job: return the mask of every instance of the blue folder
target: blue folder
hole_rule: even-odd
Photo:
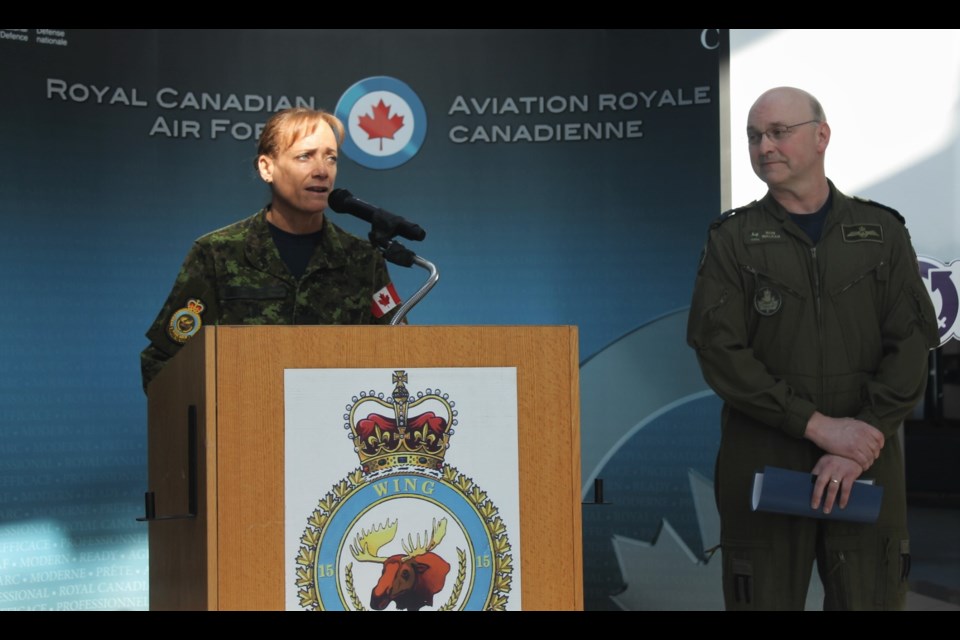
[[[839,506],[839,494],[832,510],[829,514],[823,512],[822,508],[814,509],[810,506],[816,476],[810,473],[802,472],[767,466],[763,471],[755,474],[752,495],[752,507],[754,511],[760,511],[817,518],[872,523],[877,520],[882,502],[883,487],[874,484],[872,480],[857,480],[852,488],[848,504],[842,510]]]

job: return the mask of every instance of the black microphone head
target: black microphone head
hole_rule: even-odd
[[[328,197],[328,204],[333,210],[339,213],[349,213],[346,209],[348,201],[354,197],[347,189],[337,188],[332,191]]]

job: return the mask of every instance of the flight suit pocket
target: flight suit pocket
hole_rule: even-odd
[[[828,610],[901,610],[905,603],[910,565],[909,538],[896,531],[888,530],[866,531],[861,535],[848,535],[828,537],[825,542],[825,566],[820,568],[825,594],[824,608]]]
[[[925,289],[921,285],[910,287],[909,293],[911,305],[915,315],[914,316],[920,324],[929,348],[936,348],[940,342],[938,320],[929,295]]]
[[[765,272],[744,263],[741,267],[744,284],[744,302],[746,309],[748,343],[754,348],[756,357],[774,371],[791,371],[798,361],[796,349],[807,349],[808,345],[801,340],[784,340],[784,336],[796,337],[801,329],[797,319],[805,317],[806,298],[798,285],[789,283],[787,277]]]
[[[770,595],[778,593],[778,588],[770,578],[773,567],[773,553],[771,545],[750,541],[725,540],[721,544],[723,571],[723,588],[726,610],[767,610],[773,608],[782,608],[769,601]]]
[[[849,370],[862,371],[874,371],[883,353],[881,319],[882,297],[881,287],[888,280],[889,270],[884,261],[851,275],[829,291],[842,339],[842,351],[847,354]],[[835,344],[828,346],[828,352],[841,346]]]
[[[720,283],[708,277],[701,276],[697,279],[688,319],[687,332],[687,341],[690,346],[696,349],[705,348],[711,344],[713,338],[717,335],[720,323],[719,315],[729,299],[728,290]]]

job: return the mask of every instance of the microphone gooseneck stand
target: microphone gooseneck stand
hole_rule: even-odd
[[[398,325],[411,309],[423,299],[439,280],[439,274],[435,265],[429,261],[417,255],[393,239],[400,233],[396,218],[387,218],[374,214],[371,221],[372,228],[368,236],[370,241],[383,255],[387,261],[404,267],[409,267],[416,265],[428,271],[428,279],[412,296],[401,305],[391,320],[390,325]]]
[[[413,259],[413,263],[428,271],[429,275],[427,281],[407,300],[403,303],[391,320],[390,325],[396,325],[400,323],[406,315],[416,304],[420,302],[439,280],[439,274],[434,264],[427,260],[414,254]]]

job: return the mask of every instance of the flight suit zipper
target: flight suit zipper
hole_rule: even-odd
[[[880,261],[880,262],[859,274],[859,275],[836,292],[837,295],[844,293],[856,284],[872,273],[881,269],[885,266],[885,261]]]
[[[825,389],[824,372],[826,356],[825,351],[825,342],[823,336],[823,327],[820,279],[816,246],[810,247],[811,263],[811,272],[814,297],[814,301],[817,324],[817,336],[820,356],[818,359],[818,396],[817,403],[820,404],[825,396]]]

